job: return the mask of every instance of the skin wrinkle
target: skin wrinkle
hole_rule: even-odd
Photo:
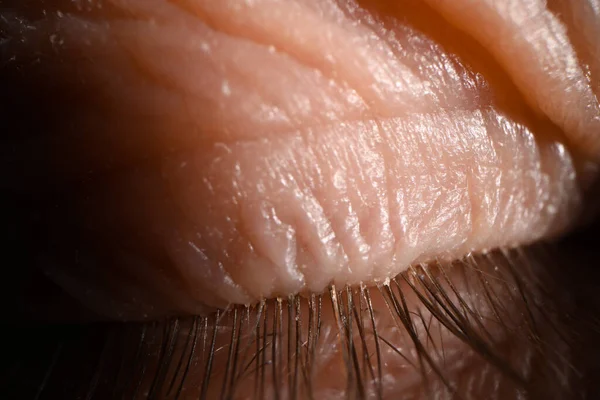
[[[257,131],[255,132],[260,132],[261,136],[263,134],[262,131],[263,130],[255,130]],[[189,140],[200,140],[198,139],[194,139],[190,138]],[[136,143],[139,145],[143,145],[143,143],[139,142],[141,143]],[[150,97],[154,97],[152,96],[143,96],[147,98]],[[76,169],[78,168],[69,168],[71,170]],[[83,36],[83,34],[81,34],[77,36]],[[173,111],[172,115],[177,113],[175,113]],[[183,141],[183,143],[186,143],[186,141]],[[250,131],[255,131],[251,129]],[[60,147],[62,146],[58,146],[56,147]],[[219,139],[222,140],[224,139]]]
[[[557,124],[564,128],[566,134],[576,148],[588,157],[595,159],[598,151],[599,143],[595,134],[600,128],[600,106],[596,97],[592,91],[569,39],[566,28],[546,7],[546,2],[534,0],[528,1],[511,0],[503,2],[468,2],[469,13],[462,12],[467,5],[445,0],[430,0],[430,4],[444,14],[448,19],[486,45],[509,72],[528,100],[531,107],[538,108]],[[518,65],[512,61],[515,57],[523,60]],[[485,21],[481,24],[469,23],[478,19]],[[538,72],[551,70],[553,72],[539,75]]]
[[[145,318],[181,310],[208,315],[205,310],[198,311],[196,300],[218,307],[224,302],[253,303],[257,299],[307,288],[302,280],[311,281],[314,291],[325,289],[333,281],[341,287],[346,283],[363,283],[394,262],[408,265],[433,258],[444,262],[466,252],[475,239],[485,248],[485,226],[475,229],[477,216],[484,220],[484,205],[474,201],[473,180],[487,180],[496,168],[504,189],[493,193],[490,210],[498,211],[490,219],[499,223],[488,228],[488,237],[510,246],[538,238],[571,223],[570,211],[577,210],[578,188],[571,154],[550,136],[540,138],[537,133],[542,130],[535,117],[523,121],[510,112],[496,105],[493,90],[479,84],[480,75],[461,65],[460,58],[450,60],[443,47],[432,47],[429,58],[418,60],[431,66],[431,70],[414,74],[415,80],[425,80],[428,74],[445,73],[440,81],[430,81],[430,87],[457,82],[458,87],[473,85],[457,95],[439,96],[439,101],[457,102],[453,107],[438,107],[432,112],[397,113],[387,118],[359,118],[339,125],[317,123],[310,129],[290,129],[285,136],[275,136],[240,138],[239,125],[220,126],[225,120],[214,119],[214,126],[227,132],[233,139],[225,145],[210,138],[186,152],[172,151],[154,166],[156,158],[148,159],[148,163],[135,167],[135,172],[113,185],[113,177],[94,193],[91,177],[83,193],[73,196],[79,215],[92,216],[82,229],[86,236],[80,240],[122,242],[133,253],[152,251],[151,261],[124,259],[99,271],[100,280],[106,279],[121,266],[142,286],[157,286],[156,298],[171,299],[154,315],[150,299]],[[131,75],[142,72],[153,77],[154,83],[169,79],[168,89],[189,89],[194,70],[177,77],[172,65],[192,58],[181,47],[143,68],[159,47],[138,48],[136,31],[142,25],[113,24],[121,40],[118,46],[128,46],[138,65]],[[385,336],[391,337],[386,354],[392,361],[404,363],[392,347],[410,348],[411,361],[420,368],[424,355],[439,361],[439,356],[430,346],[423,321],[415,317],[410,324],[395,315],[396,321],[388,324]],[[214,373],[223,374],[226,355],[234,351],[236,321],[247,309],[227,306],[231,309],[212,327],[217,337]],[[211,92],[204,96],[217,105],[239,94],[239,90],[260,91],[261,85],[243,86],[242,80],[252,76],[241,71],[239,83],[230,78],[215,80],[208,89],[199,84],[191,93]],[[334,376],[333,372],[340,370],[340,352],[344,349],[343,332],[331,326],[324,333],[330,345],[322,350],[324,363],[322,376]],[[443,359],[454,366],[449,375],[461,373],[474,365],[458,348],[448,348]],[[472,334],[483,326],[465,304],[455,299],[446,307],[467,313],[459,327]],[[289,121],[304,128],[302,112],[310,114],[316,107],[300,98],[290,98],[288,110],[300,110]],[[431,394],[422,384],[422,377],[406,365],[396,366],[404,372],[412,371],[413,386],[407,385],[399,395],[413,391],[418,398]],[[264,90],[253,99],[242,104],[240,115],[251,114],[256,105],[265,103]],[[224,76],[236,68],[248,71],[257,64],[242,64],[252,58],[231,58],[233,69],[216,71]],[[325,81],[306,82],[301,76],[281,70],[279,77],[288,77],[299,86],[322,85]],[[392,210],[403,209],[423,219],[391,220],[378,213],[400,215]],[[74,29],[84,43],[86,30],[96,25],[110,30],[111,24],[85,23]],[[326,380],[321,393],[348,395],[344,384],[328,389]],[[112,68],[120,68],[118,63],[108,65],[107,74],[99,62],[96,71],[86,76],[93,81],[97,72],[109,77]],[[140,378],[139,393],[148,393],[145,379],[156,380],[161,371]],[[409,39],[422,45],[429,42],[424,34],[408,31]],[[391,393],[399,380],[391,367],[386,372]],[[430,389],[434,393],[448,393],[442,381],[436,378]],[[119,80],[115,80],[105,91],[119,100]],[[486,106],[477,106],[472,99],[483,86]],[[266,69],[258,75],[266,84],[279,78]],[[91,62],[111,53],[104,48],[95,53],[88,47]],[[491,309],[481,304],[476,311],[487,313],[492,327],[499,319],[490,317]],[[460,342],[461,333],[447,333],[447,345]],[[168,266],[160,275],[146,276],[155,265]],[[112,36],[97,32],[100,36],[94,47],[108,43]],[[147,40],[170,32],[149,28]],[[163,39],[162,49],[166,49],[184,36]],[[396,193],[382,199],[378,184],[386,179],[384,190]],[[413,244],[412,255],[397,244],[404,240]],[[527,352],[516,351],[517,364],[526,363]],[[207,272],[219,277],[214,286],[201,275]],[[385,83],[390,77],[370,71],[374,80]],[[286,310],[279,326],[286,333],[289,314]],[[132,95],[128,101],[136,103],[136,91],[134,87],[122,89]],[[181,128],[178,122],[171,122],[155,130]],[[392,57],[399,58],[393,45],[384,42]],[[285,341],[294,338],[288,333],[280,352],[282,359],[286,357]],[[289,363],[280,371],[285,380],[293,364]],[[161,104],[140,105],[142,114]],[[150,370],[162,361],[155,359],[143,365]],[[424,307],[414,296],[407,301],[411,306]],[[382,248],[380,234],[394,239]],[[101,304],[106,314],[120,305]],[[477,351],[477,340],[469,338],[470,351]],[[130,305],[132,311],[125,311],[126,318],[135,317],[135,304]],[[115,288],[115,294],[127,297],[126,288]],[[169,346],[163,342],[158,358],[163,357]],[[265,187],[264,195],[256,196],[258,183]],[[220,379],[210,386],[217,393],[222,384]],[[131,233],[143,236],[143,244],[136,243]],[[418,351],[418,340],[424,341],[427,351]],[[263,279],[255,271],[274,271]],[[489,159],[491,173],[480,168]],[[445,287],[445,294],[454,298],[454,289]],[[272,85],[270,93],[286,97]],[[201,272],[194,266],[213,264]],[[197,113],[186,115],[189,120],[203,115]],[[347,323],[349,315],[341,315],[340,322]],[[250,45],[246,56],[258,50]],[[363,272],[365,279],[349,276]],[[185,28],[176,33],[181,36],[190,31]],[[107,128],[118,119],[109,117]],[[75,280],[67,285],[78,290],[77,284]],[[425,374],[432,374],[432,368],[423,367]],[[377,210],[384,202],[390,209]],[[414,328],[417,338],[407,336]],[[487,198],[487,189],[483,188],[481,197]],[[416,45],[411,51],[426,51]],[[149,216],[152,222],[149,226],[143,220]],[[127,170],[119,170],[116,175],[128,174]],[[258,126],[266,121],[259,118],[255,122]],[[412,70],[408,56],[405,67]],[[463,382],[458,374],[452,381]],[[466,160],[476,160],[470,168]],[[334,275],[347,274],[336,281]],[[345,313],[343,300],[338,307]],[[386,306],[380,302],[377,308],[383,310]],[[150,398],[156,385],[151,383]],[[187,112],[195,106],[189,101]],[[128,103],[113,103],[115,108]],[[383,276],[396,275],[388,270]],[[305,278],[294,274],[301,270]],[[181,280],[187,286],[180,290]],[[376,33],[373,40],[382,40]],[[468,299],[477,302],[477,295]],[[191,279],[202,282],[196,286]],[[80,270],[80,280],[86,278]]]
[[[404,146],[399,146],[402,148]]]
[[[338,206],[330,207],[330,211],[326,211],[324,206],[318,204],[323,201],[323,194],[326,190],[325,185],[328,178],[319,177],[316,184],[305,179],[307,177],[300,174],[300,181],[304,188],[298,188],[300,194],[306,188],[309,192],[321,186],[320,193],[316,193],[307,197],[308,204],[306,209],[303,209],[304,206],[300,206],[299,211],[300,215],[305,214],[308,218],[305,222],[305,229],[312,231],[310,225],[314,223],[310,221],[315,211],[321,214],[320,218],[322,222],[323,226],[320,231],[317,231],[316,240],[312,240],[312,244],[308,246],[314,253],[323,241],[329,241],[328,247],[338,248],[335,250],[330,249],[325,250],[325,255],[318,264],[323,267],[330,267],[336,265],[337,261],[337,257],[336,252],[339,251],[343,260],[351,258],[353,263],[358,262],[357,256],[355,255],[349,258],[349,253],[354,252],[350,249],[355,245],[360,247],[360,244],[356,242],[362,240],[360,230],[360,225],[365,225],[359,223],[358,232],[355,234],[347,234],[344,227],[340,228],[336,228],[336,224],[332,225],[330,220],[328,219],[341,217],[343,222],[343,214],[339,213],[345,212]],[[423,222],[419,223],[420,228],[431,228],[431,231],[435,230],[436,224],[441,224],[449,232],[456,228],[452,226],[452,221],[448,219],[447,213],[454,212],[454,207],[458,204],[462,205],[464,201],[461,197],[461,189],[449,187],[442,187],[443,185],[444,179],[455,179],[457,183],[462,179],[457,176],[452,177],[452,173],[446,178],[442,175],[438,177],[430,177],[423,175],[417,178],[426,183],[429,182],[431,189],[431,193],[421,193],[417,190],[412,190],[407,191],[408,207],[407,212],[418,213],[418,207],[424,206],[423,210],[428,209],[431,216],[429,219],[432,223],[432,227],[428,227]],[[206,222],[201,210],[199,214],[193,210],[198,199],[193,198],[195,195],[191,195],[193,197],[185,200],[186,204],[182,209],[183,213],[194,220],[198,226]],[[441,237],[436,238],[436,241],[429,242],[434,246],[441,251],[448,251],[444,249],[444,243],[452,248],[457,246],[454,242],[459,243],[464,240],[457,236],[451,239],[445,238],[446,242],[440,242]],[[223,259],[234,261],[234,264],[241,262],[243,263],[243,258],[234,256],[235,250],[215,250],[217,252],[223,252]],[[248,201],[248,196],[253,193],[252,184],[244,194],[237,193],[236,189],[232,187],[234,196],[231,201],[234,202],[243,199],[243,201]],[[427,146],[419,140],[414,140],[414,143],[424,151],[435,154],[437,146],[428,144]],[[226,229],[219,233],[215,238],[219,237],[223,235],[227,236],[228,232],[234,232],[239,229],[228,222],[226,225]],[[301,168],[306,169],[312,168],[312,166],[320,163],[319,157],[324,157],[323,155],[319,155],[313,162],[305,162]],[[409,230],[406,234],[415,236],[408,241],[414,242],[425,236],[423,233],[415,234]],[[244,243],[244,239],[233,239],[232,242],[238,244],[232,244],[231,248],[235,249],[235,246],[244,246],[249,247]],[[420,161],[424,161],[422,165],[428,170],[436,169],[435,162],[430,163],[425,160]],[[205,234],[200,237],[200,241],[209,240],[216,244],[216,240],[211,239],[211,234]],[[466,104],[467,108],[472,107],[469,102],[459,97],[456,101],[457,104]],[[363,265],[361,269],[366,276],[371,277],[377,277],[377,274],[370,274]],[[144,41],[136,40],[134,36],[133,41],[136,45],[136,46],[130,46],[132,50],[137,46],[141,46],[142,46]],[[365,159],[360,161],[362,167],[357,169],[360,175],[363,166],[369,164],[369,160]],[[426,126],[422,127],[417,124],[413,126],[419,129],[424,128],[421,134],[426,134],[430,128]],[[330,277],[325,277],[322,283],[316,286],[322,288],[330,281]],[[402,154],[404,144],[402,143],[396,146],[398,155]],[[347,269],[348,267],[348,261],[345,261],[339,265],[340,270]],[[250,257],[254,257],[251,244],[245,254]],[[360,202],[360,196],[356,196],[356,200],[354,196],[349,197],[350,205],[354,201]],[[429,199],[430,204],[420,204],[419,198]],[[221,263],[215,263],[220,269],[223,264],[225,269],[228,269],[227,262],[225,264]],[[412,257],[418,257],[421,250],[417,248],[418,249],[414,249],[415,254]],[[438,155],[444,165],[446,159],[445,155]],[[452,171],[452,165],[447,165],[443,171]],[[169,173],[162,172],[164,179],[169,180]],[[223,174],[223,181],[226,185],[226,181],[231,178]],[[449,76],[456,78],[457,74],[451,70]],[[203,166],[198,170],[199,176],[203,176]],[[215,204],[212,213],[216,210],[218,215],[219,206]],[[182,189],[176,187],[173,190],[175,196],[177,196],[177,191]],[[116,31],[122,30],[122,25],[117,24]],[[514,200],[519,201],[520,196],[511,196]],[[132,37],[133,30],[129,29],[128,37]],[[410,258],[405,255],[404,262],[409,262]],[[433,120],[437,121],[435,115],[428,115]],[[295,201],[303,201],[302,194]],[[442,196],[439,195],[446,189],[450,189]],[[158,70],[168,68],[168,67],[163,66],[159,66]],[[465,129],[463,125],[456,128],[457,130]],[[337,160],[348,166],[348,160],[344,163],[343,160]],[[265,143],[266,144],[275,139],[269,138]],[[421,114],[421,117],[427,118],[427,114]],[[270,166],[275,167],[278,162],[285,162],[276,160],[275,165]],[[284,275],[280,275],[284,281],[287,277]],[[410,114],[414,117],[420,114],[414,113]],[[208,194],[211,195],[212,190],[209,187]],[[220,223],[218,218],[212,219],[218,223]],[[163,38],[160,40],[165,40],[170,43],[168,38]],[[82,31],[79,37],[85,37]],[[218,97],[219,101],[223,101],[223,97]],[[442,210],[436,210],[436,207],[442,207]],[[85,27],[90,25],[86,23],[81,26]],[[401,251],[402,247],[396,249],[397,252]],[[289,168],[294,169],[293,162]],[[391,125],[390,129],[398,129]],[[106,41],[106,37],[100,41],[101,42]],[[259,98],[256,102],[260,103],[262,102]],[[220,246],[214,245],[213,247],[216,249]],[[317,133],[314,135],[318,136],[323,133]],[[144,57],[149,58],[151,54],[149,54]],[[322,142],[322,146],[327,144],[326,142]],[[246,167],[251,171],[252,171],[252,167]],[[348,216],[352,216],[352,212],[349,212]],[[311,243],[311,239],[304,242]],[[236,277],[233,281],[240,281]],[[248,275],[246,272],[240,272],[243,274]],[[441,50],[437,47],[433,50]],[[218,93],[221,89],[215,89]],[[185,164],[185,160],[179,164]],[[285,171],[283,171],[281,175],[285,175]],[[358,189],[357,194],[362,193]],[[277,291],[277,289],[273,289],[273,293]],[[332,146],[331,149],[335,150],[336,148]],[[143,57],[138,61],[141,61],[145,58]],[[151,28],[147,33],[151,33]],[[342,132],[342,137],[346,136]],[[238,213],[233,212],[233,216]],[[375,242],[372,238],[370,242]],[[181,259],[177,255],[176,259]],[[375,195],[378,193],[370,192]],[[412,33],[408,36],[414,36]],[[450,157],[446,160],[452,160]],[[91,212],[91,206],[88,210]],[[515,203],[509,202],[510,205]],[[527,229],[521,228],[522,231]],[[98,30],[94,30],[91,34]],[[436,51],[432,51],[434,55]],[[409,129],[413,129],[412,125]],[[503,128],[507,130],[511,128]],[[431,142],[435,144],[435,140]],[[403,169],[401,165],[399,169]],[[535,181],[533,185],[537,185]],[[257,261],[259,265],[261,261]],[[232,207],[235,206],[232,202]],[[352,208],[361,209],[356,207]],[[151,66],[153,64],[147,64]],[[188,75],[187,73],[182,75]],[[451,163],[454,161],[448,161]],[[339,193],[341,196],[343,193]],[[310,209],[312,206],[313,210]],[[362,279],[357,280],[362,281]]]

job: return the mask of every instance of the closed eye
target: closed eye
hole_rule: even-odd
[[[8,398],[197,398],[314,398],[335,396],[341,398],[453,398],[459,397],[511,399],[521,395],[527,398],[595,398],[596,388],[589,378],[597,366],[597,357],[589,350],[599,335],[594,317],[598,309],[595,284],[594,251],[582,251],[595,241],[581,242],[581,236],[553,247],[536,246],[472,257],[452,264],[452,272],[444,272],[448,265],[413,268],[380,287],[333,290],[326,294],[264,301],[253,307],[237,307],[205,317],[175,318],[160,322],[115,324],[23,326],[11,329],[0,376],[0,391]]]
[[[386,309],[392,320],[377,323],[392,331],[389,348],[397,350],[408,336],[416,352],[400,369],[419,364],[423,375],[436,370],[419,344],[429,332],[424,319],[418,334],[401,296],[412,293],[410,304],[430,304],[422,309],[443,331],[471,345],[505,373],[512,370],[485,347],[496,337],[471,320],[469,303],[456,288],[460,267],[446,268],[455,260],[492,249],[522,245],[566,231],[586,206],[585,193],[595,173],[596,143],[588,137],[598,120],[593,69],[576,57],[585,50],[573,37],[588,31],[554,30],[557,21],[548,10],[540,10],[543,27],[556,36],[556,51],[575,64],[537,56],[547,42],[505,15],[502,7],[471,7],[466,20],[450,3],[432,2],[432,9],[412,1],[403,8],[390,3],[242,3],[109,1],[102,10],[50,11],[41,20],[27,21],[17,12],[3,12],[3,23],[12,36],[4,42],[3,79],[13,95],[5,104],[3,118],[19,127],[6,153],[5,183],[17,199],[28,198],[26,243],[34,236],[45,244],[36,250],[35,266],[82,305],[107,318],[147,319],[199,313],[187,336],[212,321],[202,335],[207,343],[232,352],[242,334],[232,329],[229,346],[220,347],[219,326],[248,326],[246,340],[264,323],[274,335],[290,323],[297,307],[314,320],[318,314],[306,300],[326,292],[332,309],[326,313],[330,332],[338,332],[351,383],[370,371],[351,365],[356,358],[349,318],[368,323],[374,307],[349,303],[367,301],[367,293],[378,293],[376,309]],[[520,288],[512,274],[508,289],[488,298],[480,311],[496,320],[513,308],[494,298],[512,299]],[[505,272],[515,270],[508,255],[491,262],[486,254],[460,265],[483,273],[485,265],[502,266]],[[216,362],[227,387],[236,379],[230,354]],[[425,275],[430,285],[410,286],[433,265],[442,265],[441,278]],[[509,33],[499,43],[486,27],[477,28],[483,22]],[[382,396],[384,376],[371,374],[374,393]],[[284,318],[283,303],[262,299],[293,297]],[[40,118],[25,120],[23,110],[40,110]],[[255,340],[257,372],[264,349]],[[263,332],[263,345],[278,343]],[[487,295],[485,284],[470,294]],[[309,337],[309,322],[297,329]],[[217,318],[214,309],[233,309]],[[276,349],[290,348],[288,336]],[[278,380],[274,355],[272,383]],[[363,398],[368,389],[354,387]],[[298,346],[309,345],[294,335]]]

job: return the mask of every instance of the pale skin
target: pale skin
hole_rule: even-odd
[[[44,17],[28,17],[27,6],[0,8],[8,34],[23,40],[7,41],[6,76],[34,86],[29,107],[53,109],[38,120],[46,134],[12,141],[3,178],[10,190],[20,194],[49,184],[56,187],[54,205],[36,204],[51,244],[36,267],[70,296],[104,319],[145,320],[174,315],[207,315],[231,305],[254,305],[269,298],[327,292],[330,286],[374,287],[421,263],[453,260],[499,248],[509,248],[560,236],[585,220],[596,204],[592,189],[600,156],[599,52],[600,12],[594,0],[549,4],[531,0],[494,2],[448,1],[295,1],[109,0],[76,7],[49,6]]]

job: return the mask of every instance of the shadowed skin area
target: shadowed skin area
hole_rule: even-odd
[[[594,399],[600,391],[594,377],[599,366],[595,348],[600,333],[598,323],[596,230],[589,230],[551,247],[541,246],[471,258],[451,265],[458,273],[450,280],[432,270],[416,270],[412,279],[407,273],[379,291],[340,291],[333,295],[315,296],[306,301],[299,298],[265,302],[249,309],[238,308],[208,317],[180,318],[159,322],[91,325],[26,325],[8,331],[9,346],[5,346],[0,385],[4,398],[209,398],[412,398]],[[332,306],[332,299],[338,299],[338,307]],[[426,299],[414,298],[418,292]]]
[[[594,2],[544,3],[533,1],[478,2],[416,1],[161,1],[113,0],[94,2],[9,3],[0,7],[1,82],[6,89],[0,113],[9,131],[2,140],[2,186],[6,193],[7,254],[18,255],[19,265],[7,271],[6,313],[50,320],[155,320],[161,322],[106,327],[95,336],[77,328],[54,348],[51,329],[38,351],[51,357],[34,380],[32,398],[52,397],[61,378],[76,382],[63,396],[155,398],[478,398],[593,398],[596,389],[586,380],[597,366],[581,350],[597,335],[592,287],[570,297],[582,278],[558,286],[566,271],[594,264],[590,256],[573,267],[568,243],[526,247],[529,243],[558,238],[578,224],[588,224],[596,210],[596,163],[600,148],[597,68],[598,5]],[[17,354],[8,363],[3,384],[8,393],[23,393],[27,380],[16,379],[36,363]],[[73,378],[77,345],[102,348],[92,369]]]

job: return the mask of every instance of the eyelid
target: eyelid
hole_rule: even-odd
[[[80,60],[89,87],[97,88],[75,120],[69,119],[68,150],[54,159],[75,167],[92,153],[98,166],[106,159],[111,171],[120,157],[128,168],[102,184],[91,183],[73,199],[83,232],[94,246],[127,247],[106,271],[87,265],[101,277],[156,274],[137,278],[173,307],[196,313],[193,303],[221,308],[231,303],[253,303],[262,298],[307,291],[320,292],[333,282],[338,286],[383,281],[414,264],[438,258],[456,258],[473,251],[528,242],[566,229],[580,204],[577,176],[569,151],[553,135],[553,128],[530,112],[517,110],[524,103],[504,75],[481,74],[409,24],[396,24],[392,35],[374,36],[351,47],[344,42],[307,43],[297,52],[270,46],[213,29],[198,19],[192,29],[188,15],[180,10],[182,25],[168,19],[99,22],[68,16],[60,17],[64,54],[76,50],[87,55]],[[61,281],[72,293],[91,274],[80,266],[72,269],[77,279]],[[313,58],[324,50],[332,52],[334,68],[328,69]],[[504,105],[500,93],[515,101],[511,108]],[[359,38],[368,29],[359,23],[360,32],[352,37]],[[60,77],[77,86],[67,73]],[[371,57],[380,61],[378,67],[368,62]],[[57,64],[68,72],[70,63]],[[127,286],[118,289],[126,298]],[[138,152],[135,162],[127,157]]]
[[[577,190],[571,160],[562,146],[554,144],[536,145],[530,132],[491,111],[384,120],[370,121],[312,130],[278,140],[242,144],[212,151],[200,150],[175,159],[164,173],[186,218],[194,224],[190,231],[183,230],[182,244],[203,249],[210,257],[180,249],[173,253],[177,263],[214,268],[208,260],[219,260],[238,283],[255,299],[302,291],[321,292],[332,282],[339,286],[385,280],[413,264],[438,258],[457,259],[468,252],[532,241],[564,228],[578,205]],[[469,143],[466,147],[456,135],[469,132]],[[422,152],[424,148],[431,149],[429,155]],[[456,126],[465,130],[457,133]]]
[[[461,1],[445,0],[429,0],[431,4],[445,17],[461,29],[467,32],[489,49],[509,73],[532,107],[541,111],[551,120],[562,128],[572,147],[596,162],[600,156],[600,106],[598,95],[600,77],[592,74],[600,65],[597,61],[587,57],[588,65],[583,65],[579,54],[598,53],[598,40],[587,41],[581,38],[598,29],[598,10],[585,10],[593,7],[585,1],[574,1],[564,4],[534,0],[511,2],[499,2],[491,0],[470,3],[468,8],[461,7]],[[567,26],[561,19],[563,14],[572,14],[586,15]],[[553,8],[564,9],[556,13]],[[573,43],[580,45],[577,50]]]

